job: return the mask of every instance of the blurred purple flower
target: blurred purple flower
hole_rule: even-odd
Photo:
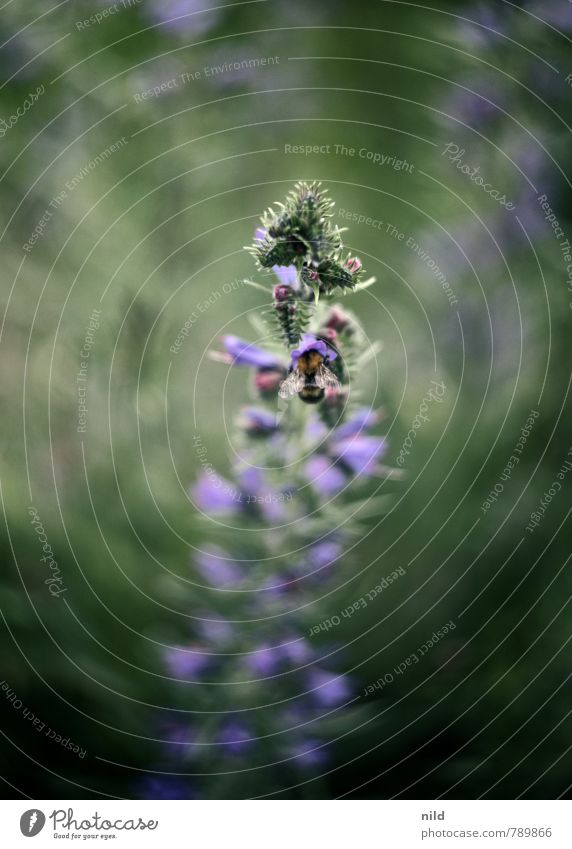
[[[331,450],[338,460],[344,463],[356,475],[375,475],[378,469],[377,461],[383,454],[386,446],[383,438],[368,436],[355,436],[355,437],[338,441],[333,444]]]
[[[327,497],[334,494],[342,489],[345,483],[346,478],[342,470],[335,465],[332,460],[323,455],[315,455],[304,465],[304,476],[316,491]]]
[[[196,552],[194,556],[194,562],[197,569],[204,579],[209,582],[212,586],[219,587],[233,587],[239,584],[243,580],[243,575],[239,566],[234,560],[230,559],[224,550],[217,548],[213,548],[208,551]]]
[[[252,673],[265,676],[273,675],[283,668],[308,663],[314,655],[314,651],[307,641],[295,634],[290,634],[275,646],[265,643],[246,657],[246,665]]]
[[[205,10],[204,0],[152,0],[144,7],[152,20],[170,32],[185,35],[193,34],[200,35],[217,25],[220,15],[219,10]]]
[[[344,468],[349,470],[355,475],[375,475],[379,468],[377,462],[386,449],[384,438],[362,434],[362,431],[376,424],[380,417],[378,413],[368,408],[359,408],[350,419],[332,431],[321,449],[326,453],[314,455],[304,466],[304,474],[315,490],[325,496],[332,495],[342,489],[346,479]],[[323,433],[318,426],[311,435],[318,440]]]
[[[291,592],[297,582],[296,577],[283,572],[281,575],[277,574],[270,575],[263,584],[263,589],[265,593],[264,598],[277,599]]]
[[[298,285],[298,280],[296,267],[294,265],[288,266],[280,266],[274,265],[272,269],[282,285],[296,289]]]
[[[263,489],[266,485],[266,478],[263,470],[254,466],[248,466],[238,472],[237,476],[239,484],[244,491],[251,495],[253,495]]]
[[[572,29],[572,5],[568,2],[561,0],[533,0],[528,7],[529,11],[550,24],[559,29],[568,30]]]
[[[196,731],[190,727],[188,723],[172,723],[165,728],[164,735],[166,741],[164,747],[167,755],[181,760],[187,758],[192,750],[192,746],[196,737]]]
[[[374,426],[380,418],[379,413],[367,407],[357,409],[348,420],[336,428],[334,433],[336,440],[347,438],[364,430]]]
[[[315,710],[314,706],[310,704],[308,699],[304,698],[294,702],[290,702],[287,707],[281,710],[277,713],[277,721],[278,727],[282,730],[286,729],[290,730],[302,725],[309,723],[315,714]]]
[[[329,431],[325,424],[318,419],[312,419],[307,424],[305,428],[305,433],[308,438],[314,442],[321,441],[328,435]]]
[[[505,86],[497,79],[486,80],[472,77],[467,80],[467,88],[455,87],[453,93],[442,106],[443,111],[469,126],[481,126],[486,122],[502,115],[501,109],[507,107],[507,101],[508,93]]]
[[[317,703],[324,707],[331,707],[342,704],[351,697],[351,690],[347,676],[342,675],[338,676],[325,670],[318,668],[314,668],[308,671],[308,684],[312,691],[312,696]]]
[[[330,565],[338,559],[342,553],[342,547],[337,543],[330,540],[325,540],[311,545],[306,552],[305,559],[309,566],[317,570]]]
[[[237,473],[237,479],[244,494],[245,506],[259,512],[270,522],[280,522],[286,514],[286,506],[287,502],[285,493],[270,484],[264,471],[254,466],[249,466]]]
[[[253,407],[243,408],[240,422],[249,436],[268,436],[274,434],[279,431],[279,427],[275,413],[263,409]]]
[[[208,611],[199,613],[201,619],[196,622],[196,628],[202,639],[208,642],[216,644],[222,644],[227,643],[232,640],[235,634],[235,629],[232,623],[221,619],[216,619],[216,613]]]
[[[543,238],[546,234],[546,224],[544,216],[536,198],[528,186],[523,186],[521,191],[515,197],[515,205],[518,211],[518,218],[520,222],[510,215],[499,216],[489,227],[501,250],[497,251],[496,263],[502,262],[504,253],[509,250],[514,250],[517,244],[524,245],[525,249],[529,249],[529,238],[532,243]]]
[[[282,654],[289,663],[293,665],[304,664],[310,661],[314,655],[314,651],[305,639],[292,634],[287,640],[282,641],[279,647]]]
[[[204,653],[203,647],[198,646],[174,646],[165,650],[164,657],[166,665],[171,675],[180,679],[191,680],[200,677],[203,672],[208,668],[211,660],[210,656]]]
[[[199,478],[190,491],[191,498],[200,509],[209,514],[230,513],[235,512],[238,508],[237,493],[230,482],[215,475],[214,476],[204,473]]]
[[[283,653],[280,646],[272,646],[268,644],[262,644],[259,648],[253,651],[245,657],[245,662],[248,669],[252,674],[263,676],[269,676],[277,672],[283,662]]]
[[[314,769],[324,767],[329,760],[323,744],[316,739],[308,738],[293,743],[289,745],[287,751],[289,756],[295,759],[296,765],[306,769]]]
[[[251,735],[246,726],[236,720],[230,719],[225,722],[217,737],[216,742],[223,744],[224,751],[229,754],[234,755],[239,755],[245,753],[251,746],[254,741],[251,739]]]
[[[482,48],[491,44],[503,34],[506,27],[506,15],[500,14],[498,8],[493,9],[489,2],[479,2],[474,5],[463,9],[458,27],[458,34],[466,45],[475,48]]]
[[[283,368],[283,362],[280,357],[235,336],[231,335],[227,335],[223,337],[223,343],[227,353],[212,352],[211,357],[229,364],[236,365],[245,365],[250,367],[263,368]]]

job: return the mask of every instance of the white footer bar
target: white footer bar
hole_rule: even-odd
[[[572,801],[388,801],[366,800],[314,801],[89,801],[6,801],[0,802],[3,846],[90,845],[157,847],[172,849],[180,847],[247,847],[251,849],[299,849],[322,847],[326,849],[353,849],[357,847],[388,849],[414,849],[418,847],[468,847],[521,847],[525,849],[572,849]]]

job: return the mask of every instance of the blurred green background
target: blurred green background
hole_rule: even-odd
[[[545,194],[564,234],[571,234],[570,201],[570,4],[438,3],[431,9],[402,2],[240,2],[203,11],[203,3],[146,0],[118,5],[98,22],[89,18],[114,4],[74,1],[49,8],[39,0],[4,5],[0,13],[0,113],[2,124],[2,476],[3,534],[1,679],[46,724],[87,751],[82,758],[37,732],[2,692],[2,778],[7,797],[78,798],[137,795],[137,780],[156,757],[154,716],[171,697],[155,642],[182,640],[194,598],[184,580],[200,528],[184,493],[200,467],[191,442],[195,430],[206,433],[210,459],[224,475],[231,458],[225,429],[245,399],[244,374],[224,372],[204,355],[222,333],[251,336],[247,313],[260,307],[261,292],[241,287],[213,298],[225,285],[255,273],[246,251],[261,212],[300,179],[322,179],[346,217],[347,244],[379,282],[351,300],[370,339],[383,341],[383,349],[364,377],[364,398],[384,407],[392,466],[432,379],[444,381],[447,394],[419,431],[387,517],[373,517],[336,592],[316,612],[317,621],[339,611],[400,566],[407,574],[335,635],[347,645],[343,663],[364,687],[398,664],[452,617],[458,626],[422,663],[359,705],[353,730],[336,743],[334,770],[289,795],[376,797],[554,797],[568,792],[570,734],[570,480],[564,480],[532,534],[524,529],[565,462],[570,446],[571,291],[562,244],[537,197]],[[47,592],[39,542],[30,523],[28,506],[36,507],[66,586],[65,603]],[[539,412],[520,459],[490,510],[481,507],[499,480],[532,409]],[[87,431],[78,434],[78,379],[92,311],[101,310],[86,369]],[[508,212],[443,153],[448,143],[516,206]],[[189,313],[211,298],[176,357],[169,350]],[[289,145],[320,145],[321,153],[288,153]],[[430,262],[441,268],[453,294],[449,298]],[[35,90],[37,102],[19,116],[18,110]],[[243,795],[238,775],[228,795]],[[227,68],[248,59],[252,68]],[[409,164],[392,168],[388,156]]]

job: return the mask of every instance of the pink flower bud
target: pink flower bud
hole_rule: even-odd
[[[292,291],[290,287],[282,284],[279,284],[274,287],[273,294],[276,301],[281,303],[287,301],[291,297]]]
[[[336,343],[335,342],[337,338],[337,333],[335,329],[331,327],[325,327],[320,335],[328,341]]]
[[[348,390],[344,387],[340,387],[336,388],[328,388],[325,392],[325,403],[331,407],[343,407],[347,400],[348,396]]]
[[[254,377],[254,384],[256,389],[263,398],[275,396],[281,383],[284,379],[286,373],[285,369],[272,368],[268,369],[261,369],[257,371]]]
[[[355,257],[348,257],[345,263],[345,268],[352,274],[356,274],[361,270],[362,266],[361,260]]]
[[[333,307],[328,314],[326,322],[326,328],[329,328],[337,332],[344,330],[350,322],[349,317],[340,309],[336,307]]]

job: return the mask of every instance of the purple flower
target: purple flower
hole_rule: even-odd
[[[238,482],[245,495],[244,500],[247,508],[257,510],[270,522],[279,522],[285,517],[287,499],[284,493],[271,485],[268,481],[264,471],[254,466],[243,468],[237,475]]]
[[[308,422],[305,429],[306,437],[313,442],[320,442],[326,437],[329,431],[325,424],[321,421],[317,419],[313,419]]]
[[[506,28],[505,23],[502,16],[498,14],[499,10],[491,8],[490,3],[481,2],[465,9],[463,15],[463,20],[459,23],[458,31],[464,43],[474,47],[485,47],[497,40]]]
[[[253,407],[243,408],[241,419],[243,427],[250,436],[268,436],[275,433],[279,430],[275,414],[263,409]]]
[[[294,702],[290,702],[288,706],[278,712],[277,717],[277,725],[280,730],[292,730],[299,726],[309,723],[315,715],[315,710],[314,706],[309,704],[307,698]]]
[[[296,766],[306,769],[314,769],[324,767],[328,761],[328,757],[323,744],[317,740],[312,738],[308,738],[296,742],[290,745],[287,750],[290,757],[294,758],[296,762]]]
[[[280,646],[272,646],[268,644],[263,644],[257,649],[246,656],[245,661],[247,667],[252,674],[263,676],[273,675],[281,667],[283,660],[283,653]]]
[[[314,654],[313,650],[306,640],[295,635],[291,635],[289,638],[281,643],[279,648],[284,658],[292,665],[304,664],[311,660]]]
[[[269,576],[264,583],[263,587],[265,594],[264,598],[270,598],[274,599],[279,598],[290,592],[297,580],[295,576],[292,576],[284,572],[282,575],[274,574]]]
[[[325,446],[326,455],[322,454],[315,455],[305,464],[304,474],[315,490],[325,496],[333,495],[343,488],[346,479],[343,470],[336,462],[340,463],[355,475],[375,475],[378,470],[377,461],[385,450],[385,440],[379,437],[362,435],[362,431],[376,424],[379,419],[379,413],[368,408],[359,408],[349,420],[338,427],[332,432]]]
[[[379,414],[370,408],[364,407],[359,409],[345,422],[335,429],[334,436],[336,440],[344,439],[359,433],[363,430],[371,427],[375,425],[379,419]]]
[[[374,475],[377,470],[377,460],[383,453],[385,449],[385,440],[379,437],[365,436],[356,436],[351,438],[338,441],[331,447],[336,458],[348,466],[355,475]]]
[[[340,491],[345,484],[346,478],[342,470],[333,463],[331,459],[323,455],[315,455],[304,465],[304,476],[316,491],[327,497]]]
[[[279,284],[273,288],[273,295],[275,304],[275,308],[279,311],[287,310],[289,315],[294,313],[296,309],[294,302],[291,299],[292,292],[290,286]]]
[[[255,651],[251,652],[246,658],[246,665],[252,673],[263,676],[273,675],[287,666],[296,666],[309,662],[314,654],[312,647],[306,641],[295,634],[291,634],[276,645],[263,644]]]
[[[222,338],[224,346],[228,354],[218,354],[214,351],[214,357],[232,365],[244,365],[259,368],[283,368],[283,361],[277,356],[233,335],[227,335]]]
[[[211,515],[236,512],[238,508],[237,497],[237,493],[230,482],[215,475],[210,475],[205,473],[199,477],[196,484],[191,490],[191,497],[199,509]]]
[[[202,647],[181,646],[179,647],[172,647],[165,650],[164,655],[166,665],[172,676],[186,680],[191,680],[200,676],[205,670],[209,666],[211,658],[202,650]],[[201,649],[197,652],[197,648]]]
[[[203,0],[153,0],[145,7],[153,21],[173,33],[180,33],[186,35],[193,33],[198,35],[207,31],[216,25],[219,19],[219,13],[215,10],[205,10]]]
[[[266,485],[266,479],[263,471],[255,466],[248,466],[238,472],[237,477],[241,488],[249,494],[252,495],[263,490]]]
[[[252,740],[251,735],[246,726],[235,720],[231,719],[226,721],[217,737],[216,742],[223,744],[224,751],[231,755],[239,755],[245,753],[254,741]]]
[[[567,30],[572,29],[572,7],[569,2],[562,2],[562,0],[536,0],[536,2],[532,2],[529,8],[530,12],[536,15],[559,29]]]
[[[308,683],[312,691],[312,696],[317,703],[324,707],[332,707],[343,703],[351,697],[351,692],[347,676],[342,675],[338,676],[325,670],[315,667],[308,672]]]
[[[311,334],[303,334],[301,342],[299,347],[291,352],[291,358],[293,366],[296,367],[299,359],[304,353],[311,351],[315,351],[325,358],[328,357],[331,362],[337,357],[337,353],[322,340]]]
[[[330,565],[336,561],[342,555],[342,547],[337,543],[330,540],[324,540],[309,547],[306,556],[306,560],[311,567],[318,570]]]
[[[196,737],[196,732],[186,723],[171,723],[165,730],[164,735],[166,739],[165,749],[168,755],[179,759],[180,760],[187,758],[192,751],[194,742]]]
[[[208,642],[216,644],[224,644],[230,642],[233,638],[235,634],[235,630],[233,624],[223,619],[215,619],[216,614],[209,611],[200,613],[200,619],[196,624],[196,628],[202,639]]]
[[[274,265],[272,269],[282,285],[296,289],[298,285],[297,271],[295,265],[285,266],[280,266]]]
[[[476,83],[472,78],[467,86],[456,88],[453,94],[443,105],[443,111],[450,114],[463,123],[474,126],[481,126],[484,122],[497,117],[503,113],[499,110],[506,107],[507,92],[497,80],[483,80]],[[474,89],[474,93],[466,89]]]
[[[310,554],[312,563],[316,565],[322,564],[323,565],[329,562],[333,562],[341,556],[342,552],[342,548],[340,544],[335,542],[327,540],[316,544],[312,547]]]
[[[204,579],[209,582],[212,586],[219,587],[233,587],[237,585],[242,581],[243,577],[242,571],[236,562],[229,558],[227,554],[221,549],[212,547],[209,551],[196,552],[194,556],[194,561],[197,569]]]

